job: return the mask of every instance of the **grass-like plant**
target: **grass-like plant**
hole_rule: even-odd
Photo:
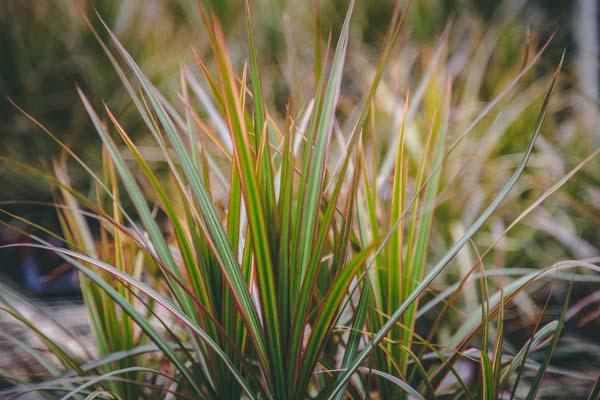
[[[210,58],[194,54],[208,92],[189,68],[182,68],[179,101],[171,103],[160,94],[109,28],[103,25],[112,43],[106,43],[84,16],[121,80],[160,155],[162,169],[156,168],[107,104],[95,104],[78,88],[82,103],[101,141],[102,171],[94,171],[49,131],[68,157],[88,173],[93,186],[89,194],[71,186],[66,158],[53,162],[54,172],[19,166],[53,185],[62,234],[20,219],[64,242],[61,248],[31,234],[34,243],[18,245],[53,251],[78,270],[95,349],[82,355],[41,330],[14,305],[14,295],[3,295],[2,310],[30,328],[46,349],[24,345],[44,370],[41,377],[4,373],[15,385],[6,395],[34,392],[50,398],[338,399],[347,398],[511,398],[525,390],[525,398],[535,398],[561,334],[568,299],[558,320],[538,324],[530,339],[518,350],[504,343],[504,309],[533,282],[551,275],[561,279],[586,279],[587,275],[564,275],[557,271],[578,267],[598,272],[597,260],[569,261],[538,271],[528,271],[493,293],[483,263],[487,252],[479,254],[467,274],[443,291],[432,290],[432,284],[511,193],[532,154],[563,62],[549,79],[528,139],[513,173],[447,250],[432,253],[434,219],[452,179],[445,171],[453,152],[464,138],[504,100],[536,64],[547,44],[528,58],[500,92],[460,131],[450,136],[454,77],[442,64],[434,64],[419,90],[405,98],[396,133],[388,145],[379,143],[376,103],[379,85],[396,44],[403,21],[403,9],[397,1],[370,85],[343,125],[336,114],[341,93],[353,4],[349,8],[334,49],[315,49],[314,94],[295,111],[290,104],[287,116],[268,111],[273,100],[266,98],[254,38],[250,6],[246,5],[248,54],[240,74],[236,74],[219,23],[211,14],[200,11],[212,52]],[[441,324],[464,292],[477,286],[481,303],[465,317],[456,331],[439,344]],[[596,150],[524,209],[501,237],[592,159]],[[468,379],[456,369],[461,359],[476,363],[476,379]],[[425,336],[419,333],[418,321],[431,310],[438,311]],[[420,136],[411,121],[420,106]],[[539,350],[545,354],[541,362],[530,361],[530,355]],[[600,386],[590,382],[592,399]],[[443,40],[433,59],[444,51]]]

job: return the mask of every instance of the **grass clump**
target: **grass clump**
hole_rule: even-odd
[[[63,248],[32,234],[33,244],[17,244],[52,251],[78,270],[95,349],[78,354],[40,329],[14,305],[14,296],[3,296],[2,311],[28,327],[46,349],[27,347],[44,372],[31,379],[21,374],[4,374],[16,385],[6,392],[17,396],[31,391],[47,397],[74,398],[338,399],[345,398],[536,398],[558,344],[569,306],[566,299],[556,321],[536,320],[530,337],[519,348],[505,341],[507,308],[532,284],[548,277],[565,281],[594,279],[573,269],[597,271],[596,259],[565,261],[545,269],[511,272],[509,267],[486,271],[486,257],[495,245],[480,253],[471,240],[510,195],[532,156],[563,64],[550,76],[539,79],[531,104],[537,113],[528,122],[529,135],[511,172],[495,191],[486,193],[479,211],[464,224],[451,229],[455,238],[446,246],[444,216],[453,212],[448,195],[463,176],[453,155],[485,119],[495,118],[490,130],[503,123],[502,111],[510,110],[515,89],[529,75],[547,45],[527,49],[523,62],[503,87],[462,126],[455,121],[457,86],[466,98],[473,84],[441,61],[447,52],[448,29],[431,54],[430,65],[413,94],[403,94],[391,138],[379,134],[381,87],[400,35],[405,9],[396,2],[376,66],[370,69],[369,84],[352,106],[339,113],[346,88],[343,77],[348,50],[353,3],[349,8],[334,47],[315,45],[313,77],[302,89],[312,91],[309,99],[294,98],[281,115],[263,88],[264,77],[256,47],[250,6],[246,4],[247,58],[236,74],[219,21],[210,13],[200,9],[211,56],[195,50],[195,67],[182,67],[177,101],[169,102],[155,87],[101,18],[102,36],[84,13],[84,17],[117,73],[160,158],[158,169],[107,104],[93,101],[77,88],[84,108],[102,142],[102,170],[94,171],[53,135],[67,157],[54,161],[52,173],[20,165],[53,186],[62,234],[20,219],[52,236],[60,236]],[[595,151],[539,196],[495,240],[502,237],[596,155]],[[445,291],[433,285],[459,254],[473,261]],[[92,180],[89,192],[71,186],[69,173],[74,164],[86,171]],[[517,276],[503,285],[490,282],[494,276]],[[597,392],[597,383],[584,379],[588,391]],[[483,168],[485,157],[465,169]],[[554,367],[553,374],[568,375],[568,371]]]

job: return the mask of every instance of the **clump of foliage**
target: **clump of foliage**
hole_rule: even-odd
[[[398,104],[392,137],[380,136],[379,105],[382,81],[400,35],[405,11],[399,0],[392,12],[378,62],[370,71],[369,83],[352,106],[341,106],[353,3],[349,8],[334,47],[315,45],[313,77],[306,80],[303,91],[311,90],[310,98],[292,98],[283,115],[274,110],[274,100],[265,95],[261,65],[257,55],[250,7],[246,4],[247,60],[236,74],[222,30],[213,14],[200,10],[212,56],[195,51],[196,70],[182,66],[178,102],[169,102],[153,85],[113,32],[100,20],[103,34],[83,15],[112,64],[159,155],[159,169],[106,103],[95,104],[78,88],[83,106],[102,142],[102,170],[95,171],[47,129],[66,156],[53,162],[53,173],[19,165],[53,186],[62,234],[19,218],[49,235],[59,237],[65,246],[55,246],[32,233],[33,244],[12,244],[53,251],[79,271],[81,287],[95,349],[63,345],[15,307],[15,295],[4,294],[1,310],[31,329],[45,349],[22,343],[43,371],[35,377],[2,371],[16,386],[7,392],[16,396],[33,391],[47,397],[126,399],[151,398],[251,399],[434,398],[536,398],[556,350],[568,310],[568,292],[557,320],[535,320],[530,337],[518,348],[506,342],[505,313],[511,302],[536,282],[549,278],[566,281],[595,279],[581,270],[599,271],[596,259],[565,261],[540,270],[500,268],[487,272],[484,260],[496,243],[480,253],[471,240],[514,189],[533,153],[562,65],[536,85],[535,118],[528,118],[528,137],[508,178],[483,200],[488,203],[461,229],[454,229],[455,241],[444,249],[438,249],[447,228],[440,219],[452,212],[447,195],[453,183],[463,175],[452,153],[485,119],[494,118],[490,130],[496,134],[518,86],[530,73],[548,44],[527,50],[522,64],[487,104],[456,124],[456,71],[440,61],[446,51],[447,30],[435,49],[419,86]],[[592,159],[596,150],[538,196],[495,238],[496,242]],[[442,291],[433,284],[470,245],[475,256],[462,275]],[[68,159],[89,174],[92,189],[83,193],[70,184]],[[592,399],[598,391],[598,382],[583,379]],[[516,276],[514,280],[497,285],[491,283],[492,276]],[[485,157],[465,169],[484,168]],[[471,80],[462,95],[468,97]],[[557,367],[552,373],[569,374]],[[466,364],[469,375],[459,369]]]

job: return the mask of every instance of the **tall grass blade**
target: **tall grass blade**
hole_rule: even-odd
[[[405,302],[399,307],[357,357],[349,368],[343,373],[342,377],[335,387],[328,399],[333,399],[336,393],[340,390],[342,385],[346,382],[393,327],[411,305],[444,269],[453,258],[499,206],[506,197],[522,173],[532,152],[535,141],[540,131],[543,119],[546,113],[551,95],[557,81],[560,70],[562,66],[562,59],[555,73],[537,118],[536,124],[524,154],[515,171],[511,177],[502,188],[496,197],[492,202],[469,228],[457,243],[438,261],[432,269],[409,296]]]

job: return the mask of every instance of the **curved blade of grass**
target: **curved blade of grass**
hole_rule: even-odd
[[[112,193],[102,180],[97,175],[73,150],[62,141],[45,126],[34,117],[15,103],[8,97],[8,101],[20,112],[28,119],[37,126],[56,143],[71,157],[79,164],[94,181],[97,185],[98,184],[109,197],[114,200]],[[125,217],[134,229],[138,228],[129,215],[122,207],[120,203],[115,202]],[[137,232],[141,237],[141,232]]]
[[[541,328],[530,338],[514,357],[506,369],[502,373],[500,379],[500,386],[503,386],[517,369],[519,366],[524,365],[526,358],[530,351],[530,349],[535,349],[540,343],[544,341],[558,329],[558,321],[552,321]]]
[[[599,375],[595,382],[593,387],[588,397],[588,400],[594,400],[599,398],[600,396],[600,375]]]
[[[173,228],[177,240],[178,246],[188,270],[188,275],[195,290],[200,296],[205,307],[210,309],[212,306],[210,297],[204,281],[200,275],[192,251],[188,238],[167,194],[156,176],[135,145],[109,109],[105,106],[106,111],[117,131],[133,155],[159,197],[166,213]]]
[[[215,249],[215,255],[231,288],[244,320],[248,326],[259,356],[262,367],[268,370],[268,364],[265,357],[265,347],[259,319],[255,309],[229,241],[208,193],[193,162],[187,153],[185,147],[154,88],[116,37],[104,22],[100,19],[123,58],[134,73],[141,85],[153,109],[161,123],[169,139],[182,166],[192,191],[199,203],[201,212],[209,234],[207,239]],[[107,48],[98,38],[127,88],[129,93],[156,139],[160,142],[160,138],[148,116],[141,105],[125,76]],[[177,175],[177,170],[172,172]]]
[[[51,376],[56,377],[61,374],[61,370],[55,364],[55,360],[47,356],[44,352],[39,350],[13,335],[9,334],[8,332],[4,332],[0,331],[0,337],[2,337],[14,346],[20,349],[28,354],[37,361],[39,365],[47,371]]]
[[[79,365],[83,371],[91,371],[97,369],[101,366],[128,358],[155,352],[159,352],[162,350],[154,343],[149,343],[132,348],[127,350],[114,352]],[[174,343],[168,344],[174,351],[183,350],[181,345]],[[186,345],[185,350],[192,350],[192,347]]]
[[[167,376],[159,371],[154,369],[142,367],[131,367],[117,370],[92,378],[87,382],[79,386],[72,390],[62,397],[61,396],[60,400],[67,400],[73,397],[82,391],[103,381],[108,380],[115,376],[125,374],[136,371],[139,372],[149,372],[154,374],[158,374],[162,376]],[[168,377],[172,380],[175,379]]]
[[[175,366],[189,383],[199,397],[204,399],[204,395],[197,383],[197,378],[193,377],[189,370],[177,356],[173,350],[164,340],[161,333],[155,330],[148,322],[145,317],[138,313],[128,301],[115,289],[107,283],[97,274],[77,261],[78,258],[91,264],[95,264],[93,259],[68,250],[48,245],[42,240],[32,236],[32,238],[43,244],[42,245],[29,243],[21,244],[14,244],[3,246],[1,248],[18,247],[33,247],[48,250],[56,253],[80,271],[89,279],[97,285],[121,307],[125,313],[131,317],[138,325],[141,329],[160,349],[163,353]],[[114,268],[112,269],[125,276],[125,274]]]
[[[216,250],[215,254],[234,296],[244,320],[248,327],[256,347],[262,365],[266,366],[265,348],[260,328],[260,322],[251,298],[223,227],[221,226],[219,218],[211,202],[209,194],[203,185],[201,179],[185,149],[182,141],[163,107],[160,99],[155,90],[134,61],[116,37],[100,17],[100,21],[104,26],[118,50],[141,84],[152,106],[172,143],[193,192],[200,205],[200,209],[208,230],[208,240]],[[80,7],[81,13],[111,62],[148,127],[158,143],[162,146],[162,141],[145,109],[115,58],[100,37]],[[178,171],[174,170],[172,174],[179,175]],[[163,152],[168,155],[166,148]]]
[[[385,372],[379,370],[368,368],[360,368],[360,370],[366,373],[371,374],[377,375],[391,382],[400,388],[404,391],[409,395],[411,399],[413,398],[419,400],[425,400],[425,398],[418,392],[407,383],[399,378]]]
[[[117,400],[121,400],[120,398],[110,392],[103,390],[99,390],[89,394],[89,395],[84,398],[84,400],[92,400],[100,397],[101,396],[107,396],[110,398]]]
[[[181,272],[176,263],[165,239],[159,227],[152,214],[141,189],[132,174],[122,157],[115,143],[106,131],[96,112],[92,107],[84,93],[79,89],[77,89],[86,110],[92,121],[95,128],[106,147],[129,195],[148,233],[153,245],[153,250],[157,256],[172,273],[177,277],[181,277]],[[171,282],[171,286],[180,304],[192,315],[194,309],[189,298],[179,286]]]
[[[562,270],[576,267],[585,268],[595,272],[600,272],[600,267],[585,261],[577,260],[562,261],[550,266],[532,273],[510,283],[503,288],[503,294],[505,301],[509,301],[533,282],[540,279]],[[478,313],[474,313],[470,318],[463,322],[457,332],[448,339],[446,345],[449,348],[456,348],[466,341],[476,331],[481,317]],[[489,300],[490,308],[490,313],[499,307],[500,291],[490,296]]]
[[[162,295],[144,283],[106,263],[69,250],[42,244],[23,243],[0,246],[0,248],[21,247],[29,247],[42,249],[55,252],[81,271],[89,278],[98,285],[116,302],[121,306],[126,313],[132,317],[144,332],[150,336],[165,354],[172,354],[175,360],[179,360],[168,345],[160,338],[160,334],[150,326],[146,320],[116,291],[111,287],[95,273],[76,260],[88,263],[109,273],[115,277],[135,287],[153,299],[186,326],[206,342],[209,346],[224,362],[250,397],[254,398],[253,392],[246,383],[242,375],[237,368],[214,340],[175,305]],[[184,366],[180,364],[182,374],[191,379],[192,386],[197,386],[194,380],[189,374],[189,370]],[[199,394],[203,393],[198,389]]]
[[[88,209],[93,211],[93,213],[81,210],[79,212],[90,218],[109,223],[112,225],[116,224],[108,214],[107,214],[88,198],[68,185],[66,185],[54,176],[46,173],[40,168],[35,168],[29,165],[16,160],[0,156],[0,161],[7,164],[12,164],[17,168],[31,175],[41,179],[50,186],[58,188],[66,191],[77,199],[79,203],[83,205]],[[133,239],[141,243],[144,247],[149,248],[151,247],[137,224],[131,220],[131,232],[127,232]],[[61,237],[57,234],[28,220],[26,223],[42,231],[52,237],[68,242],[66,238]],[[25,202],[28,204],[45,205],[57,208],[65,208],[71,210],[69,206],[53,203]],[[16,219],[22,219],[17,215],[11,213],[4,209],[0,209],[0,212],[7,214]],[[11,202],[2,202],[1,204],[15,205],[15,201]]]
[[[485,106],[455,140],[449,147],[444,156],[443,162],[446,161],[466,136],[497,106],[526,75],[537,63],[554,38],[555,32],[553,32],[539,50],[510,82],[491,100]],[[437,170],[441,165],[437,168],[433,168],[426,180],[423,188],[431,178],[437,171]],[[378,185],[383,183],[383,175],[380,174],[382,179],[378,183]],[[393,158],[391,163],[388,168],[389,169],[393,167]]]
[[[558,78],[559,72],[562,67],[563,57],[556,71],[537,118],[536,125],[523,156],[511,178],[508,180],[496,197],[486,209],[466,231],[459,241],[443,256],[409,296],[405,302],[399,307],[358,356],[351,366],[343,373],[342,377],[334,389],[329,399],[333,399],[336,393],[340,390],[342,386],[383,339],[410,306],[426,289],[443,270],[460,250],[481,227],[490,216],[497,209],[513,187],[522,173],[532,152],[535,141],[541,128],[542,122],[546,113],[551,95]]]
[[[14,303],[24,304],[29,310],[33,310],[36,315],[36,318],[42,317],[53,324],[61,333],[67,337],[80,348],[87,357],[91,357],[91,352],[79,337],[73,333],[71,329],[66,326],[48,311],[17,291],[1,282],[0,283],[0,302],[14,309]],[[9,225],[2,221],[2,225],[15,229],[21,233],[26,234],[24,231]],[[14,217],[18,217],[18,216],[11,214],[0,208],[0,212],[4,212]],[[23,217],[22,222],[27,224],[29,221]]]
[[[29,328],[44,344],[60,361],[66,368],[75,370],[77,374],[82,375],[83,373],[74,357],[70,354],[60,345],[46,335],[36,327],[34,323],[23,316],[16,310],[8,306],[0,305],[0,310],[8,314]]]
[[[535,400],[540,384],[556,348],[561,333],[564,326],[565,316],[567,311],[573,284],[573,282],[571,281],[563,306],[557,326],[553,334],[550,346],[545,355],[544,360],[537,372],[530,389],[525,400]]]

